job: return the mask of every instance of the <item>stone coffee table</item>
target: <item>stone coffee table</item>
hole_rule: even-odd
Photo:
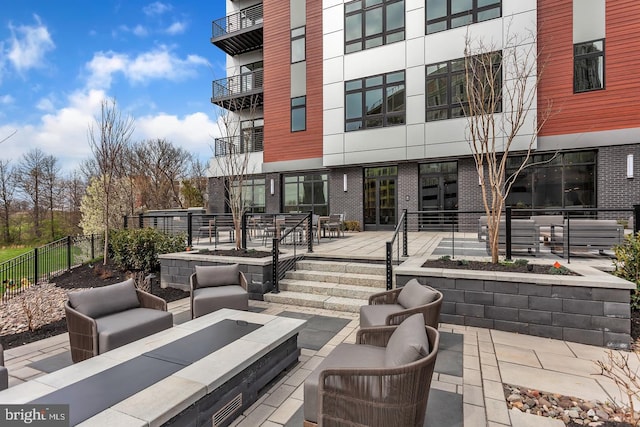
[[[95,426],[116,425],[120,426],[201,425],[227,426],[258,398],[264,388],[286,368],[297,362],[300,352],[297,346],[297,334],[304,326],[304,320],[226,309],[222,309],[57,371],[0,392],[0,404],[69,404],[70,425]]]

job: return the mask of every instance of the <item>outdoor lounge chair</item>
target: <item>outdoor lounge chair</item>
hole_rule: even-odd
[[[439,332],[435,329],[424,325],[420,315],[414,315],[405,320],[401,325],[361,329],[357,331],[356,344],[340,343],[304,381],[304,427],[320,425],[371,426],[423,426],[430,388],[439,345]]]
[[[133,279],[129,279],[123,282],[102,287],[68,293],[69,300],[65,304],[65,311],[73,363],[81,361],[169,328],[173,327],[173,315],[167,311],[167,304],[163,299],[136,288]]]
[[[389,325],[398,325],[409,316],[416,313],[421,313],[424,318],[424,324],[437,329],[438,325],[443,298],[443,294],[431,287],[421,284],[415,279],[411,279],[404,287],[374,294],[369,297],[369,305],[360,307],[360,327],[365,327]]]
[[[195,265],[195,272],[190,277],[190,287],[191,317],[193,319],[223,308],[227,308],[241,310],[248,310],[248,302],[247,281],[245,276],[239,269],[239,264],[233,264],[231,265],[201,266]]]
[[[4,365],[4,353],[2,345],[0,343],[0,390],[3,390],[8,388],[8,372],[5,366]]]

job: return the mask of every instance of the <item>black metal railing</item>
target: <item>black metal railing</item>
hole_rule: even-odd
[[[212,100],[218,100],[238,96],[240,96],[262,91],[264,79],[264,69],[260,69],[232,76],[212,81]]]
[[[69,236],[39,247],[9,260],[0,263],[0,300],[7,300],[18,295],[30,286],[43,282],[47,282],[64,272],[69,271],[73,266],[81,264],[95,258],[97,253],[99,254],[104,241],[102,235],[92,235],[88,236]]]
[[[386,289],[391,290],[393,286],[393,264],[400,264],[400,240],[399,236],[402,232],[402,256],[407,258],[408,245],[407,230],[408,232],[407,219],[407,211],[405,208],[395,229],[394,233],[390,241],[386,242],[386,253],[385,257],[386,271]],[[394,259],[394,253],[395,255],[395,262]]]
[[[218,138],[215,139],[215,157],[223,157],[232,154],[240,154],[263,151],[263,131],[256,131],[251,136],[247,137],[234,136],[230,137]]]
[[[304,253],[298,253],[297,246],[306,246],[307,252],[313,252],[313,238],[312,213],[310,212],[303,216],[296,214],[292,215],[276,216],[274,223],[274,230],[280,230],[280,235],[273,238],[272,243],[272,278],[273,288],[272,293],[279,293],[279,282],[285,275],[287,271],[295,270],[297,261],[303,258]],[[293,245],[293,256],[280,259],[280,245],[288,241]]]
[[[212,34],[213,38],[221,37],[239,31],[248,29],[263,24],[263,5],[261,3],[230,15],[217,19],[212,22]]]

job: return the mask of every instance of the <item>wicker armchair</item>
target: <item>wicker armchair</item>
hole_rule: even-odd
[[[384,353],[392,335],[401,326],[386,326],[358,330],[355,344],[339,344],[305,381],[304,427],[313,427],[318,425],[371,426],[423,426],[431,382],[436,360],[439,343],[439,334],[436,329],[422,325],[418,319],[418,327],[425,327],[429,345],[429,354],[415,361],[397,366],[386,366],[382,360],[375,367],[376,351]],[[312,395],[317,385],[316,398]]]
[[[65,304],[65,309],[72,359],[76,363],[173,326],[173,315],[167,311],[167,302],[161,298],[135,288],[133,279],[107,286],[80,291],[68,292],[69,299]]]
[[[4,354],[2,345],[0,343],[0,391],[8,388],[8,372],[5,366],[4,365]]]
[[[421,285],[413,278],[404,287],[374,294],[369,297],[369,305],[360,307],[360,326],[365,327],[389,325],[397,325],[412,314],[421,313],[424,317],[425,324],[437,329],[443,300],[443,294],[432,287]]]

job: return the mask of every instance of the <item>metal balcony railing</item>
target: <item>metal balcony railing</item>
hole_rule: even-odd
[[[263,20],[263,4],[258,4],[230,15],[217,19],[212,22],[212,43],[219,47],[227,53],[232,56],[260,48],[263,42],[262,34]]]
[[[222,157],[231,154],[238,154],[263,151],[263,135],[262,131],[256,131],[252,137],[245,137],[241,138],[240,136],[217,138],[215,140],[215,157]]]
[[[212,82],[213,92],[211,102],[229,110],[234,111],[250,108],[256,108],[262,106],[263,80],[263,69],[251,72],[216,80]]]

